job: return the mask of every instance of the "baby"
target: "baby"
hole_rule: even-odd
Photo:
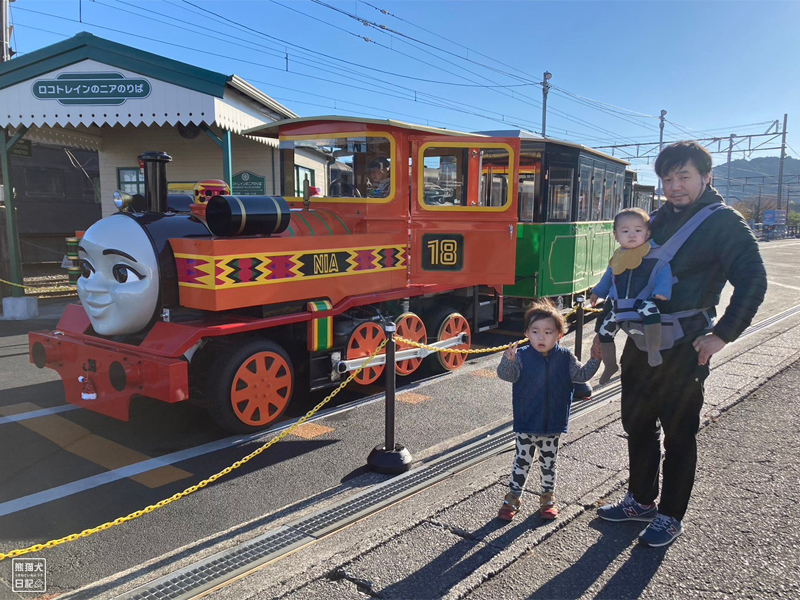
[[[649,215],[641,208],[625,208],[616,215],[613,227],[614,237],[621,246],[610,259],[608,268],[598,285],[593,288],[590,300],[593,307],[601,296],[611,301],[611,309],[605,316],[598,331],[600,339],[604,370],[599,382],[604,385],[618,369],[614,337],[619,328],[620,314],[619,300],[628,300],[631,307],[628,312],[635,311],[642,320],[648,356],[648,363],[654,367],[663,363],[660,351],[661,341],[661,313],[653,300],[666,301],[671,297],[672,274],[668,264],[658,265],[656,260],[648,259],[647,255],[655,245],[650,240]]]

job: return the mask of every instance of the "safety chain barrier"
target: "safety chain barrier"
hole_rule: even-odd
[[[53,288],[45,286],[34,286],[19,284],[5,280],[0,277],[0,282],[8,285],[20,288],[31,290],[36,290],[52,292],[59,291],[77,291],[77,286],[53,287]]]
[[[406,339],[395,334],[394,338],[397,342],[411,346],[424,349],[433,352],[438,352],[462,354],[477,354],[495,352],[507,349],[511,344],[481,349],[470,349],[460,350],[449,348],[440,348]],[[520,344],[527,342],[528,338],[526,337],[519,341]]]
[[[598,313],[602,312],[602,309],[591,308],[583,307],[584,313],[591,314]],[[578,311],[578,307],[576,306],[569,312],[564,315],[564,318],[567,319]]]
[[[111,528],[133,520],[191,494],[226,475],[243,465],[289,435],[298,427],[303,424],[322,408],[364,369],[368,367],[370,363],[388,343],[389,339],[385,339],[368,358],[367,362],[358,368],[329,395],[302,417],[293,425],[276,436],[248,455],[215,474],[183,491],[140,510],[90,529],[41,544],[36,544],[26,548],[12,550],[6,553],[0,552],[0,561],[30,553],[38,552],[47,548],[52,548],[65,543],[74,541]]]
[[[135,519],[189,495],[228,474],[246,463],[289,435],[298,427],[303,424],[322,408],[362,371],[370,364],[392,338],[386,338],[369,356],[366,362],[355,370],[329,395],[297,421],[294,425],[283,431],[250,454],[208,478],[166,499],[125,516],[84,531],[22,549],[12,550],[6,553],[0,552],[0,561],[49,548],[80,539]],[[472,354],[492,353],[507,349],[511,344],[479,349],[469,349],[461,350],[449,348],[440,348],[404,338],[394,334],[393,339],[398,343],[427,350],[433,352]],[[584,308],[585,312],[602,312],[601,309],[591,309]],[[523,344],[529,341],[526,336],[516,343]],[[577,307],[565,316],[570,316],[577,311]],[[0,282],[9,283],[4,281],[0,278]]]

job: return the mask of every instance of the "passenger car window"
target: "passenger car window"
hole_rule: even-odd
[[[493,147],[460,147],[452,144],[445,146],[423,146],[421,184],[421,204],[430,207],[461,207],[465,209],[501,208],[509,203],[509,184],[510,154],[507,146]]]
[[[392,173],[395,143],[389,134],[368,132],[364,134],[335,134],[327,137],[309,138],[305,136],[294,138],[290,136],[281,140],[280,145],[283,164],[293,165],[292,169],[283,169],[283,194],[298,198],[302,196],[303,180],[307,178],[319,198],[350,199],[390,199],[394,196],[395,183]]]

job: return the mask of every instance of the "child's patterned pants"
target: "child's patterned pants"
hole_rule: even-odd
[[[523,493],[536,448],[538,448],[539,460],[541,472],[541,493],[550,493],[554,492],[556,481],[556,461],[560,435],[535,435],[523,433],[516,433],[516,454],[509,485],[511,493],[519,498]]]

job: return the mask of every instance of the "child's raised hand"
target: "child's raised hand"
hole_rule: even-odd
[[[505,358],[512,361],[514,360],[516,355],[517,349],[519,342],[512,342],[509,346],[504,353]]]
[[[595,307],[599,299],[599,298],[597,295],[593,294],[591,294],[590,298],[590,302],[592,307]]]

